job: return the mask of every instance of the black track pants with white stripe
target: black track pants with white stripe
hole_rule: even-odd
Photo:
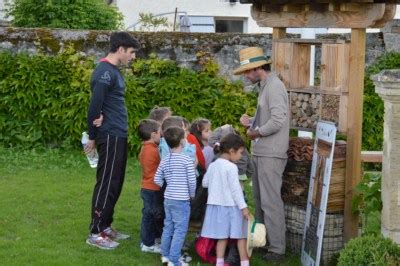
[[[92,202],[92,218],[90,226],[90,232],[96,234],[101,232],[111,225],[113,218],[114,208],[120,195],[124,181],[127,159],[127,138],[123,138],[109,135],[107,138],[96,139],[99,158],[96,177],[96,184],[94,188]]]

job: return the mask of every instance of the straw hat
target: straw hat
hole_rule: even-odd
[[[247,236],[247,252],[249,257],[251,257],[252,252],[253,248],[258,247],[262,247],[266,245],[266,234],[267,234],[265,225],[261,223],[256,222],[252,214],[251,216],[251,213],[248,221]]]
[[[240,63],[240,67],[234,70],[233,73],[236,75],[242,74],[244,72],[248,70],[256,68],[266,64],[271,64],[272,62],[270,59],[265,56],[263,51],[261,48],[257,47],[249,47],[239,51]]]

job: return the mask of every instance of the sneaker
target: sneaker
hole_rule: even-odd
[[[177,265],[182,266],[189,266],[189,263],[184,263],[186,262],[179,261],[179,264]],[[168,266],[173,266],[175,265],[171,262],[168,262]]]
[[[111,239],[103,232],[99,234],[90,234],[86,241],[87,244],[93,246],[97,247],[101,249],[110,250],[115,249],[119,244]]]
[[[130,235],[125,234],[121,233],[110,227],[109,227],[103,231],[110,239],[115,240],[124,240],[130,238]]]
[[[192,261],[192,257],[186,252],[180,257],[179,261],[181,262],[188,263]]]
[[[161,260],[162,264],[169,263],[169,259],[167,257],[163,256],[161,256]]]
[[[156,253],[160,253],[161,251],[160,246],[156,244],[155,243],[152,247],[151,245],[150,247],[143,244],[141,246],[141,251],[144,252]]]

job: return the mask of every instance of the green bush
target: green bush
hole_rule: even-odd
[[[90,95],[89,81],[91,73],[95,66],[92,59],[80,56],[73,51],[68,50],[55,56],[0,53],[0,60],[4,65],[0,70],[0,97],[4,104],[0,104],[0,141],[5,146],[13,146],[20,145],[27,147],[38,145],[79,145],[81,132],[86,129],[86,116]],[[216,126],[229,123],[239,128],[238,122],[240,115],[246,112],[253,113],[256,105],[256,95],[243,93],[241,82],[230,82],[215,74],[215,68],[210,67],[198,72],[178,67],[175,62],[152,57],[145,60],[137,60],[124,74],[126,81],[126,101],[129,117],[129,143],[133,152],[138,150],[140,143],[136,130],[140,119],[145,118],[154,106],[170,106],[175,114],[181,115],[190,120],[199,117],[207,117]]]
[[[338,266],[359,265],[400,265],[400,248],[392,240],[385,238],[381,236],[364,236],[350,240],[345,247],[340,253],[338,261]]]
[[[362,149],[371,151],[376,150],[382,150],[383,140],[384,105],[382,100],[375,92],[375,87],[372,80],[370,79],[371,75],[376,74],[385,69],[393,69],[400,68],[400,53],[391,52],[385,54],[381,57],[372,65],[367,68],[365,73],[364,88],[363,120]]]
[[[353,199],[352,204],[352,208],[353,212],[360,214],[362,221],[362,232],[363,234],[379,235],[381,228],[381,212],[382,208],[381,191],[381,181],[382,177],[381,173],[366,173],[361,181],[355,188],[356,195]]]
[[[15,0],[9,4],[6,12],[7,16],[12,18],[11,22],[13,26],[22,27],[38,27],[55,28],[78,29],[107,30],[119,29],[122,24],[123,17],[116,7],[108,5],[104,0],[87,0],[73,1],[69,0],[65,1],[55,0],[57,1],[47,0]]]

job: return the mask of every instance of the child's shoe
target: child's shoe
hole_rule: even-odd
[[[130,236],[126,234],[121,233],[110,227],[109,227],[103,231],[110,239],[115,240],[124,240],[130,238]]]
[[[186,252],[180,257],[179,261],[182,262],[188,263],[192,261],[192,257]]]
[[[151,246],[150,247],[143,244],[141,244],[141,250],[142,252],[159,253],[161,252],[160,246],[156,244],[155,244]]]
[[[162,264],[169,263],[169,259],[167,257],[163,256],[161,256],[161,260]]]
[[[103,232],[99,233],[101,234],[90,234],[85,242],[89,245],[97,247],[101,249],[110,250],[115,249],[119,244],[111,239]]]

